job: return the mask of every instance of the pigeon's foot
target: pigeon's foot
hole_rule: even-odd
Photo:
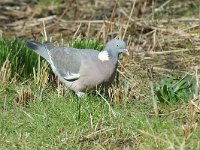
[[[76,92],[76,94],[79,98],[83,98],[86,94],[83,92]]]

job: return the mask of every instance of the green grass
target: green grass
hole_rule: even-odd
[[[104,45],[99,41],[95,39],[85,40],[80,39],[77,39],[69,41],[69,44],[67,44],[71,47],[82,49],[94,49],[100,51],[102,50]]]
[[[198,0],[188,1],[184,1],[172,0],[163,7],[160,8],[155,14],[155,19],[162,19],[172,17],[172,16],[176,18],[180,18],[180,16],[188,17],[193,16],[198,16],[200,12],[200,4]],[[161,6],[161,4],[164,4],[163,1],[160,1],[160,4],[158,1],[157,4],[159,6]]]
[[[134,101],[132,97],[128,101],[125,95],[121,94],[121,101],[117,103],[111,102],[110,99],[107,99],[116,115],[115,117],[106,102],[100,96],[93,94],[88,94],[88,96],[80,100],[71,91],[64,89],[64,94],[58,97],[58,91],[62,91],[63,86],[59,87],[48,82],[44,75],[48,76],[48,70],[43,66],[37,62],[38,58],[18,40],[7,40],[3,39],[0,46],[12,53],[9,57],[13,71],[21,70],[20,73],[26,75],[26,80],[0,80],[0,149],[90,149],[166,149],[172,147],[179,149],[183,146],[187,149],[195,149],[199,146],[200,127],[194,128],[195,123],[199,124],[200,121],[196,114],[194,118],[189,112],[193,110],[187,108],[187,103],[183,102],[176,103],[170,106],[162,103],[158,104],[159,116],[155,116],[151,94],[143,88],[140,92],[146,95],[142,100],[138,99]],[[84,43],[75,41],[74,47],[79,46],[82,48],[93,48],[97,49],[99,42],[94,40],[91,44],[81,44]],[[39,66],[39,70],[34,78],[30,66],[35,67]],[[8,53],[5,53],[1,59],[3,63],[3,60]],[[146,79],[139,79],[146,83]],[[14,55],[16,57],[10,57]],[[83,47],[85,45],[88,47]],[[92,45],[97,47],[92,47]]]
[[[190,99],[194,96],[196,91],[199,91],[199,88],[196,88],[196,81],[192,75],[187,75],[182,78],[179,78],[174,76],[166,78],[161,79],[160,83],[156,85],[155,83],[155,91],[156,97],[159,102],[167,103],[168,104],[172,104],[176,102],[184,101],[188,101]]]
[[[11,64],[11,77],[13,77],[16,75],[21,79],[31,77],[29,76],[33,74],[33,68],[40,68],[43,63],[44,63],[36,53],[35,53],[26,47],[24,43],[18,39],[14,38],[10,38],[12,39],[0,39],[0,50],[1,48],[0,55],[0,65],[1,67],[7,58],[9,62],[7,63]]]
[[[109,149],[121,148],[146,149],[167,149],[171,144],[176,148],[180,148],[180,144],[186,140],[185,144],[186,148],[195,148],[199,140],[200,132],[196,131],[187,141],[183,135],[181,126],[187,119],[184,112],[171,114],[171,115],[161,117],[149,116],[149,110],[152,109],[151,104],[135,102],[127,103],[123,103],[113,106],[114,111],[118,112],[116,117],[114,117],[110,114],[108,106],[100,98],[92,96],[79,102],[72,94],[66,94],[65,97],[58,98],[55,92],[47,93],[40,101],[36,98],[34,102],[30,103],[27,108],[14,106],[10,107],[5,104],[5,109],[1,108],[0,127],[0,137],[1,148],[14,149],[66,149],[64,148],[99,149],[102,147]],[[77,107],[81,102],[81,108]],[[13,99],[7,99],[8,102]],[[79,114],[79,109],[80,111],[80,117]]]
[[[52,5],[56,5],[61,3],[61,1],[59,0],[38,0],[39,5],[44,5],[45,6],[51,4]]]

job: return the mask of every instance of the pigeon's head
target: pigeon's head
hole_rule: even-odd
[[[112,39],[114,40],[111,40],[107,43],[106,44],[102,52],[99,53],[98,58],[102,61],[107,61],[111,59],[113,60],[117,60],[120,53],[126,53],[124,54],[129,55],[129,53],[127,49],[126,48],[126,43],[124,41],[120,40]]]
[[[124,53],[128,55],[129,55],[128,51],[126,47],[126,43],[125,42],[121,40],[114,39],[112,40],[111,40],[108,42],[107,43],[105,46],[105,49],[103,50],[106,50],[112,53],[121,54],[119,53]]]
[[[121,53],[126,53],[124,54],[129,55],[129,53],[126,47],[126,43],[125,42],[121,40],[120,40],[115,39],[111,40],[108,42],[106,44],[103,51],[100,54],[100,59],[103,60],[109,60],[110,58],[117,59],[118,59],[118,55]]]
[[[107,43],[106,44],[102,52],[99,53],[98,58],[102,61],[107,61],[111,59],[113,60],[117,60],[120,53],[126,53],[124,54],[129,55],[129,53],[127,49],[126,48],[126,43],[124,41],[120,40],[112,39],[114,40],[111,40]]]

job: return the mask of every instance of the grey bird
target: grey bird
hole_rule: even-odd
[[[58,76],[59,80],[63,83],[70,89],[76,93],[78,97],[82,97],[88,89],[90,90],[100,86],[109,86],[112,82],[115,76],[118,62],[118,57],[120,53],[124,53],[128,55],[128,51],[126,48],[126,43],[121,40],[115,39],[108,41],[101,52],[91,49],[79,49],[68,47],[61,47],[55,46],[49,43],[43,44],[39,43],[35,41],[28,41],[27,46],[39,55],[46,59],[50,65],[55,75]]]

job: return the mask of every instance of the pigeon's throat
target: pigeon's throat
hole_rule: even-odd
[[[109,61],[109,55],[108,51],[103,51],[98,54],[98,59],[102,61]]]

